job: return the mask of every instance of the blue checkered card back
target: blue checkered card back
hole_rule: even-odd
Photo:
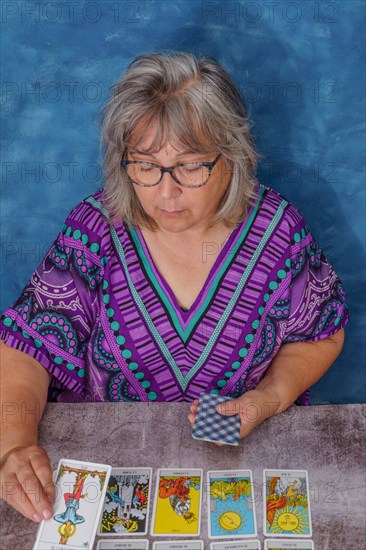
[[[195,439],[223,443],[229,445],[239,445],[240,441],[240,422],[239,415],[227,416],[222,415],[216,411],[216,406],[221,403],[233,400],[226,396],[215,395],[211,394],[201,394],[199,401],[194,425],[192,435]]]

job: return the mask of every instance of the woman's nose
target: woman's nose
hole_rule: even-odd
[[[176,197],[180,195],[182,191],[181,187],[177,184],[170,173],[165,172],[158,186],[159,190],[159,194],[164,198]]]

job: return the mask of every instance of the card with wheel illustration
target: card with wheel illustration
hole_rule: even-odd
[[[160,469],[158,473],[155,492],[151,533],[153,535],[168,536],[172,537],[179,536],[198,536],[200,531],[201,511],[202,489],[202,469]]]

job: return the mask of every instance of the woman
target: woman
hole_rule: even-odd
[[[44,450],[37,446],[37,429],[46,401],[191,401],[189,420],[193,425],[199,395],[203,392],[231,396],[230,407],[223,414],[241,414],[241,438],[247,435],[263,420],[286,409],[291,403],[309,404],[309,389],[327,370],[342,350],[344,328],[349,317],[341,281],[318,247],[299,211],[277,192],[257,182],[255,174],[257,155],[252,140],[247,111],[231,78],[213,59],[185,53],[159,54],[136,57],[115,87],[104,113],[102,131],[104,147],[105,187],[75,206],[50,249],[17,300],[1,316],[2,380],[6,402],[23,403],[29,408],[39,405],[39,417],[17,425],[10,419],[3,431],[2,460],[2,486],[7,481],[19,490],[2,496],[26,517],[38,521],[52,512],[45,494],[53,495],[50,463]],[[26,482],[33,482],[40,491],[40,499],[25,494]]]

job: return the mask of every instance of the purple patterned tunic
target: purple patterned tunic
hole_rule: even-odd
[[[257,203],[251,207],[245,220],[235,227],[219,254],[204,285],[189,311],[181,310],[172,291],[155,266],[141,232],[136,228],[128,229],[122,221],[111,225],[107,223],[108,215],[102,204],[102,189],[86,198],[73,209],[55,241],[17,300],[1,316],[0,337],[9,345],[33,356],[53,375],[48,394],[48,401],[193,401],[202,391],[237,397],[256,387],[282,343],[325,339],[346,325],[349,317],[342,283],[316,243],[299,211],[279,193],[263,185],[257,185]],[[298,404],[309,404],[309,390],[297,399]]]

